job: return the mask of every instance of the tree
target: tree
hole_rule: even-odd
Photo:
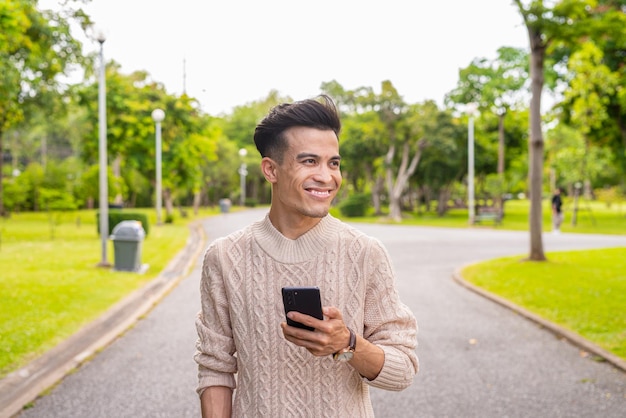
[[[561,118],[568,125],[585,126],[587,140],[597,144],[610,146],[615,159],[614,163],[622,173],[626,175],[626,91],[623,87],[626,83],[626,73],[623,69],[626,50],[626,1],[600,1],[598,8],[602,7],[601,21],[596,25],[602,30],[595,30],[591,37],[572,47],[572,60],[568,61],[567,72],[563,75],[569,89],[565,93],[565,100],[560,104]],[[581,116],[581,111],[589,100],[594,111],[585,111],[594,122],[592,126],[573,121]],[[586,77],[590,77],[587,84]]]
[[[418,108],[413,108],[407,111],[407,106],[390,81],[383,81],[381,90],[381,94],[375,98],[380,118],[385,127],[387,148],[384,158],[385,182],[389,200],[390,218],[396,221],[400,221],[402,217],[402,204],[401,199],[408,185],[409,179],[415,172],[423,151],[427,144],[427,139],[422,136],[422,131],[416,120],[410,120],[408,115],[413,115],[412,119],[419,118],[414,115]]]
[[[468,67],[459,71],[459,81],[457,87],[446,96],[446,102],[450,105],[476,103],[482,112],[490,111],[498,116],[498,152],[497,171],[501,190],[504,186],[505,158],[505,118],[511,109],[519,108],[527,96],[527,90],[523,88],[528,81],[528,55],[526,51],[521,49],[508,47],[501,47],[498,51],[497,59],[491,60],[484,58],[475,58]],[[502,195],[495,196],[501,214],[503,210],[503,204]]]
[[[467,163],[466,130],[464,125],[461,125],[452,118],[451,111],[434,111],[428,118],[424,118],[422,125],[424,129],[424,136],[428,138],[428,149],[424,153],[417,171],[414,177],[418,186],[418,211],[420,198],[424,198],[428,210],[432,198],[437,198],[437,214],[442,217],[448,209],[448,202],[451,196],[453,185],[456,181],[460,181],[467,172]]]
[[[69,19],[75,19],[85,27],[89,22],[87,18],[80,10],[57,13],[50,11],[40,11],[36,9],[37,2],[26,0],[6,0],[0,3],[0,20],[2,27],[0,34],[0,216],[5,213],[3,198],[3,175],[4,147],[3,141],[4,133],[22,119],[25,104],[39,100],[42,92],[59,90],[59,85],[56,76],[81,60],[80,43],[71,37],[69,27]]]
[[[569,56],[568,47],[575,45],[582,37],[603,30],[602,15],[607,11],[592,0],[568,0],[552,1],[534,0],[528,1],[514,0],[524,21],[528,34],[530,49],[530,70],[531,84],[529,154],[529,191],[531,204],[529,217],[530,235],[530,250],[528,259],[532,261],[546,261],[543,247],[542,234],[542,209],[544,141],[542,132],[541,113],[541,98],[545,81],[545,64],[547,56],[557,62]]]

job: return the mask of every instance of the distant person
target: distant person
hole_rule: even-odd
[[[256,127],[254,141],[262,157],[261,170],[272,189],[271,207],[264,218],[211,244],[204,257],[201,282],[201,310],[196,321],[198,336],[194,358],[198,365],[198,387],[203,417],[374,417],[368,387],[397,391],[408,388],[418,370],[416,347],[417,324],[413,314],[400,300],[389,254],[380,242],[329,215],[329,210],[342,182],[338,136],[341,125],[335,105],[328,96],[275,106]],[[311,327],[313,331],[286,325],[281,292],[283,286],[319,286],[321,293],[324,320],[292,311],[289,319]]]
[[[560,188],[556,188],[552,197],[551,201],[552,211],[553,233],[557,234],[560,233],[560,228],[563,221],[562,205],[561,192]]]

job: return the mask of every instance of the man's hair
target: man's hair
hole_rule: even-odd
[[[262,157],[269,157],[282,164],[283,155],[288,146],[284,133],[287,129],[294,127],[309,127],[324,130],[331,130],[338,136],[341,129],[341,123],[337,109],[332,99],[326,95],[320,95],[317,99],[309,99],[292,103],[283,103],[272,108],[267,116],[257,125],[254,135],[254,142]]]

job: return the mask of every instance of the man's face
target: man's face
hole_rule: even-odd
[[[320,218],[327,215],[332,201],[337,193],[342,181],[338,141],[336,134],[331,130],[322,130],[306,127],[293,127],[284,132],[288,147],[284,154],[282,164],[276,164],[272,203],[273,210],[281,216]]]

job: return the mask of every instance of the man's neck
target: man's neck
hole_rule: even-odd
[[[279,213],[270,209],[269,218],[273,226],[284,236],[289,239],[295,240],[296,239],[303,235],[314,227],[320,222],[322,218],[316,218],[298,215],[287,215]]]

